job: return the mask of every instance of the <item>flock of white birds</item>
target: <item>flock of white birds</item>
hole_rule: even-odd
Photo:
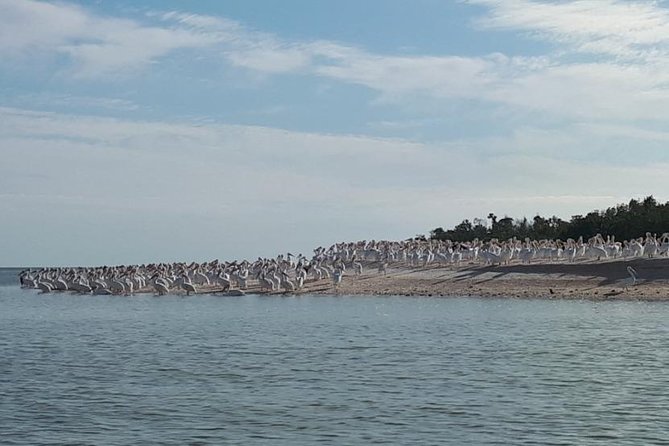
[[[329,280],[336,289],[346,275],[362,275],[364,269],[369,269],[385,275],[389,266],[403,269],[471,265],[507,265],[513,262],[527,264],[534,262],[551,263],[560,262],[603,261],[610,259],[669,256],[669,232],[659,236],[648,233],[644,237],[618,243],[613,237],[595,236],[586,241],[581,238],[577,240],[499,240],[462,242],[430,240],[382,241],[363,241],[335,244],[327,249],[318,247],[310,258],[289,253],[272,258],[260,258],[252,262],[246,260],[226,262],[216,260],[202,263],[158,263],[143,265],[49,268],[22,271],[19,276],[20,286],[48,293],[57,291],[104,295],[128,295],[154,292],[160,295],[177,293],[224,292],[231,294],[258,293],[299,293],[306,283]]]

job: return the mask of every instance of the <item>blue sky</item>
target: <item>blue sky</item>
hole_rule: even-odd
[[[665,2],[508,0],[418,1],[381,0],[355,1],[86,1],[66,2],[0,0],[0,207],[0,265],[76,265],[270,256],[287,251],[309,253],[311,248],[343,240],[404,238],[493,212],[518,217],[545,214],[565,217],[651,194],[667,200],[669,89],[669,8]]]

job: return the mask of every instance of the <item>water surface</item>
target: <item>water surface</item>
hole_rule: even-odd
[[[287,297],[144,296],[136,297],[44,295],[6,285],[0,287],[0,431],[3,444],[39,445],[46,444],[258,444],[279,445],[342,444],[442,444],[465,445],[595,444],[610,445],[669,444],[669,306],[663,303],[450,298],[313,296]]]

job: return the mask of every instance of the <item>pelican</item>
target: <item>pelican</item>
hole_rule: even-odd
[[[153,282],[153,286],[159,296],[161,296],[169,293],[169,289],[165,282],[161,280],[161,278],[160,277],[156,277]]]
[[[231,283],[230,276],[226,273],[224,272],[215,277],[215,279],[222,287],[222,291],[229,291],[231,287]]]
[[[239,288],[242,289],[246,289],[247,287],[247,281],[249,274],[248,270],[244,269],[244,270],[233,273],[233,276],[236,280]]]
[[[37,283],[37,288],[38,288],[42,291],[43,295],[45,293],[49,293],[53,290],[52,287],[46,282],[40,281],[38,282]]]
[[[624,289],[626,290],[631,286],[636,286],[639,280],[638,274],[635,269],[628,265],[627,270],[627,271],[630,277],[627,279],[625,279],[624,285]]]
[[[92,288],[88,285],[80,281],[76,281],[69,285],[69,289],[76,291],[80,293],[88,293],[92,292]]]
[[[294,282],[289,279],[286,273],[283,273],[282,276],[281,285],[287,293],[288,292],[294,292],[296,288],[296,286]]]
[[[54,289],[60,291],[66,291],[69,289],[67,284],[65,280],[61,277],[60,276],[53,282],[54,284]]]
[[[114,293],[104,286],[102,286],[97,282],[95,282],[96,287],[93,291],[93,294],[98,295],[110,295]]]
[[[258,278],[260,287],[261,290],[273,291],[274,289],[274,284],[271,280],[266,277],[264,273]]]
[[[115,294],[122,294],[126,293],[126,291],[127,285],[122,282],[121,279],[114,279],[109,282],[109,289]]]
[[[193,274],[193,282],[199,285],[209,285],[211,284],[210,280],[206,275],[201,272],[198,271]]]
[[[24,274],[20,279],[21,285],[22,287],[31,288],[36,288],[37,284],[35,279],[29,274]]]
[[[335,269],[332,276],[333,282],[335,289],[338,289],[343,277],[344,271],[340,269]]]
[[[184,279],[182,283],[181,284],[182,290],[183,288],[186,292],[189,296],[191,292],[196,293],[196,289],[194,285],[184,277]]]
[[[133,281],[128,278],[127,277],[124,281],[125,287],[125,294],[128,295],[132,295],[134,292],[135,285]]]

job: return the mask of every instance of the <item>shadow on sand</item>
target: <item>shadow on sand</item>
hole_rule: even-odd
[[[641,282],[669,281],[669,258],[655,258],[653,259],[615,260],[599,262],[583,262],[556,264],[540,264],[542,263],[475,267],[457,271],[450,280],[457,282],[461,281],[474,280],[480,283],[491,281],[509,275],[551,275],[557,278],[564,277],[577,277],[587,280],[599,280],[598,285],[603,286],[614,284],[630,277],[627,271],[627,266],[632,266],[637,272]]]

